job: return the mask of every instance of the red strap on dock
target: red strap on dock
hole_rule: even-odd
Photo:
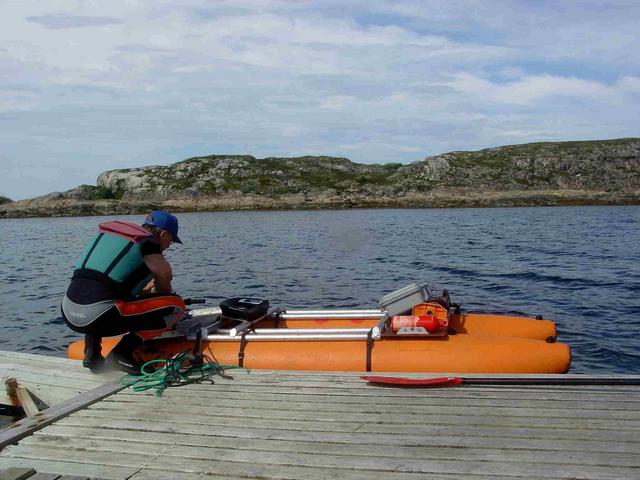
[[[373,376],[361,376],[360,378],[371,383],[391,386],[404,387],[411,387],[434,388],[454,386],[462,384],[463,379],[459,377],[442,377],[426,379],[416,379],[395,377]]]

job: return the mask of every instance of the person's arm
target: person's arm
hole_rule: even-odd
[[[170,265],[162,254],[150,254],[144,256],[144,262],[152,274],[153,278],[155,293],[163,294],[172,292],[171,284],[172,276],[172,270]]]
[[[155,291],[154,279],[152,278],[142,290],[141,289],[140,295],[146,295],[153,294]]]

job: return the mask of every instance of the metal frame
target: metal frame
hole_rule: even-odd
[[[353,329],[343,329],[344,333],[303,333],[285,334],[283,328],[283,333],[278,334],[268,333],[257,333],[253,331],[248,332],[243,335],[232,336],[225,334],[211,334],[207,336],[207,341],[239,342],[242,340],[248,342],[288,341],[358,341],[367,340],[368,330],[363,333],[346,333]]]
[[[384,311],[377,309],[298,309],[286,310],[280,307],[272,307],[266,315],[253,321],[243,321],[233,328],[219,329],[202,337],[209,341],[240,342],[294,341],[292,342],[309,341],[375,341],[380,340],[385,336],[389,336],[389,324],[390,316]],[[253,329],[253,326],[266,319],[275,319],[292,321],[299,320],[320,319],[329,320],[362,319],[378,320],[374,327],[360,328],[356,327],[330,328],[264,328]],[[189,311],[190,318],[215,318],[221,315],[220,307],[196,309]],[[180,336],[179,332],[171,331],[161,335],[162,339]],[[438,335],[427,333],[412,332],[411,336],[433,337]]]

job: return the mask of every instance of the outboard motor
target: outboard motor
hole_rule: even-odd
[[[224,300],[220,303],[221,312],[224,318],[242,321],[247,321],[251,322],[259,319],[267,315],[269,307],[269,302],[266,300],[255,299],[242,297],[237,297]]]

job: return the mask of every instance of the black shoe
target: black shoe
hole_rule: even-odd
[[[143,364],[134,358],[133,353],[136,348],[143,343],[143,339],[135,333],[130,333],[123,336],[119,342],[108,355],[106,359],[108,363],[125,372],[132,375],[140,375],[142,366]]]
[[[89,366],[85,365],[85,367],[90,369],[91,373],[95,374],[99,374],[112,370],[112,369],[106,359],[102,359],[101,361],[96,362]]]
[[[142,364],[134,359],[125,357],[121,355],[109,355],[107,358],[107,363],[114,367],[131,375],[139,376],[141,374]]]
[[[101,343],[102,337],[91,334],[85,334],[84,354],[83,361],[83,366],[90,369],[94,374],[104,370],[104,358],[101,354]]]

